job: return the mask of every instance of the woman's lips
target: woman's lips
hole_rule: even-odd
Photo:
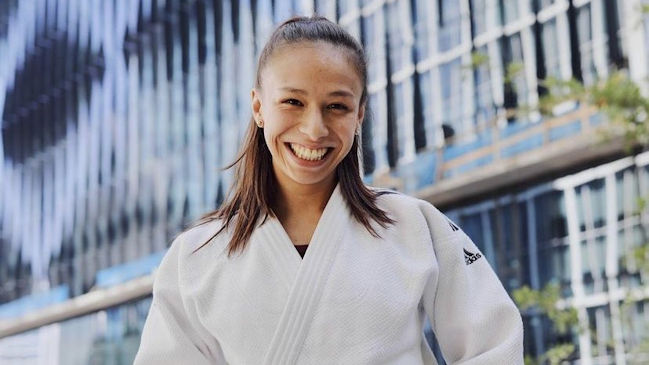
[[[295,161],[300,165],[306,167],[317,167],[323,165],[327,161],[331,151],[334,148],[328,147],[323,147],[319,149],[308,149],[299,144],[291,143],[285,143],[285,147],[288,149],[290,154]],[[321,151],[324,149],[326,151]]]

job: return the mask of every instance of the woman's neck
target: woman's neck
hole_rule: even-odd
[[[274,209],[280,221],[295,219],[295,217],[315,217],[319,218],[323,211],[336,185],[336,181],[333,181],[321,184],[306,185],[294,183],[282,184],[278,184],[278,190]]]

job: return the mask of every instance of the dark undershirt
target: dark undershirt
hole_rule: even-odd
[[[294,245],[294,246],[302,258],[303,258],[305,254],[308,247],[308,243],[307,245]]]

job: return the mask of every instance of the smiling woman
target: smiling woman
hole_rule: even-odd
[[[225,203],[175,239],[160,266],[155,279],[152,302],[135,364],[311,364],[334,363],[357,364],[436,364],[422,332],[427,315],[447,362],[469,364],[522,364],[522,325],[520,315],[486,260],[466,234],[431,204],[414,198],[364,186],[359,171],[359,131],[366,112],[367,67],[361,46],[341,27],[321,17],[301,17],[288,20],[276,29],[260,55],[255,86],[251,93],[252,116],[240,155],[230,167],[236,166],[236,180]]]
[[[326,42],[303,41],[298,43],[289,44],[277,49],[261,73],[261,83],[252,92],[252,106],[255,119],[264,122],[264,138],[272,156],[274,172],[280,186],[292,191],[302,185],[319,185],[318,189],[331,189],[335,184],[335,169],[350,151],[355,135],[364,117],[365,105],[361,99],[363,91],[362,80],[355,72],[350,72],[351,67],[347,49],[341,48]]]

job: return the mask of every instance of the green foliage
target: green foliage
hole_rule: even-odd
[[[484,53],[476,51],[471,53],[471,63],[470,65],[472,69],[476,69],[484,65],[487,65],[489,61],[489,56]]]
[[[489,56],[484,53],[477,51],[471,52],[471,58],[470,63],[462,65],[463,72],[461,77],[469,77],[470,73],[484,66],[489,67]]]
[[[560,309],[557,304],[560,299],[560,289],[558,285],[552,283],[547,285],[541,290],[534,290],[526,286],[521,287],[513,292],[514,301],[516,302],[520,310],[536,310],[543,314],[547,315],[549,319],[553,322],[555,330],[562,335],[567,333],[578,324],[577,311],[573,308]]]
[[[515,80],[524,70],[524,64],[521,62],[511,62],[506,65],[505,70],[504,79],[504,83],[516,92],[516,85]],[[528,116],[535,111],[534,108],[530,108],[525,105],[520,105],[516,108],[513,108],[506,110],[507,118],[514,117],[516,118],[521,117]]]
[[[563,360],[567,359],[575,350],[575,345],[570,343],[565,344],[561,344],[553,347],[546,352],[543,357],[545,361],[546,358],[550,365],[556,365],[560,364]]]
[[[640,215],[647,207],[648,202],[649,204],[648,197],[640,197],[639,199],[638,197],[636,204],[637,204],[637,208],[635,212],[634,210],[634,214]]]
[[[623,135],[629,144],[638,144],[645,145],[649,144],[649,123],[646,121],[649,114],[649,99],[643,96],[637,84],[631,80],[623,72],[617,72],[604,81],[593,86],[590,91],[590,102],[604,112],[613,124],[613,127]]]
[[[626,252],[621,265],[629,272],[639,272],[642,278],[646,279],[649,275],[649,241]],[[649,336],[645,335],[644,337],[638,338],[632,338],[625,341],[625,346],[630,356],[627,363],[633,365],[638,364],[646,364],[646,357],[649,352]],[[621,317],[625,326],[631,332],[638,332],[643,333],[637,329],[649,325],[646,321],[638,323],[632,314],[636,303],[639,299],[628,292],[620,307]],[[647,207],[648,197],[642,197],[637,200],[637,206],[634,214],[639,215],[644,213]],[[632,259],[633,265],[629,264]]]
[[[649,336],[645,336],[641,338],[627,338],[624,343],[626,352],[630,354],[627,363],[631,365],[635,365],[646,364],[646,357],[649,352]],[[642,327],[646,328],[647,323],[640,322],[636,321],[632,313],[637,300],[630,295],[628,293],[625,299],[620,306],[621,317],[624,327],[628,329],[629,332],[642,333]]]
[[[571,307],[565,308],[559,308],[558,303],[560,299],[560,289],[558,285],[552,283],[547,285],[541,290],[534,290],[527,286],[524,286],[512,292],[514,300],[521,311],[535,311],[540,314],[545,315],[552,321],[554,329],[560,334],[567,334],[573,329],[578,327],[578,318],[576,309]],[[575,346],[570,343],[564,343],[553,346],[537,359],[527,355],[525,361],[525,365],[534,365],[548,362],[551,364],[559,364],[564,360],[570,357],[575,350]]]
[[[515,78],[523,72],[524,68],[524,64],[521,62],[512,62],[508,64],[507,64],[504,77],[504,82],[510,84],[512,84]],[[511,86],[514,87],[514,85]]]
[[[645,355],[649,353],[649,338],[645,338],[644,340],[632,348],[630,352],[631,356],[627,363],[631,365],[639,365],[646,364],[646,359],[644,359],[642,355]]]
[[[536,365],[540,363],[537,360],[537,359],[530,355],[525,355],[524,360],[524,365]]]
[[[544,115],[552,115],[554,107],[563,102],[570,100],[575,100],[583,102],[586,97],[586,89],[577,79],[563,80],[554,77],[550,77],[540,81],[540,85],[545,87],[549,92],[539,99],[539,111]]]
[[[634,260],[637,268],[643,276],[649,275],[649,243],[646,243],[633,249],[632,254]]]
[[[649,242],[645,243],[635,247],[625,253],[625,257],[623,257],[621,265],[629,272],[639,272],[643,278],[649,278]],[[647,209],[647,205],[649,202],[649,197],[639,197],[636,202],[636,208],[633,213],[636,215],[641,215]],[[636,300],[628,296],[625,302],[632,303]]]
[[[591,86],[585,87],[578,81],[574,79],[568,80],[562,80],[550,77],[540,83],[548,89],[548,94],[539,99],[539,111],[545,115],[551,115],[554,107],[567,100],[574,100],[594,106],[606,116],[611,123],[609,135],[621,135],[625,137],[628,151],[635,145],[649,145],[649,99],[642,95],[641,91],[637,84],[623,72],[619,71],[613,73],[607,78],[598,82]]]
[[[518,289],[513,292],[513,297],[520,310],[523,311],[528,310],[536,306],[539,301],[540,292],[532,289],[526,285]]]

